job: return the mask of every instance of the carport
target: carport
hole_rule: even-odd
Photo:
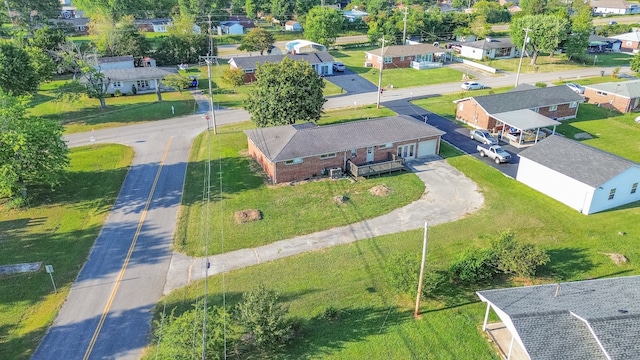
[[[492,114],[490,115],[497,120],[497,124],[496,128],[503,128],[500,132],[500,138],[508,140],[510,144],[519,147],[526,143],[537,143],[540,135],[540,129],[553,126],[552,134],[555,134],[556,127],[560,122],[547,117],[529,109],[524,109]],[[533,134],[530,133],[531,130],[535,130]],[[527,137],[524,135],[528,132]]]

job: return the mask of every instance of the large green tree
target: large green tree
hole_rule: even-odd
[[[271,48],[275,42],[275,38],[273,34],[267,31],[261,27],[257,27],[251,29],[243,38],[241,44],[238,48],[238,50],[251,52],[255,51],[259,51],[261,56],[267,50]]]
[[[523,44],[526,31],[523,29],[529,29],[528,36],[528,40],[525,45],[526,50],[531,58],[531,64],[535,65],[538,56],[540,52],[545,52],[551,55],[567,37],[569,32],[569,22],[565,18],[555,15],[527,15],[513,19],[510,25],[510,36],[513,43],[519,47]]]
[[[316,6],[310,10],[306,18],[306,22],[304,25],[304,30],[305,38],[311,41],[319,43],[328,47],[335,44],[337,38],[342,29],[344,21],[344,16],[337,10],[332,8]]]
[[[15,95],[20,95],[35,92],[40,82],[38,74],[32,63],[32,59],[26,50],[10,42],[2,42],[0,45],[0,89]]]
[[[298,121],[315,121],[319,120],[325,100],[323,96],[324,81],[306,61],[302,60],[294,61],[285,57],[280,63],[265,63],[258,66],[256,73],[257,82],[253,85],[254,89],[245,102],[245,109],[251,114],[251,118],[259,128],[273,125],[279,125],[292,124]]]
[[[131,55],[139,57],[145,56],[149,49],[149,45],[144,35],[140,33],[134,22],[134,17],[130,15],[122,17],[120,21],[116,22],[111,18],[107,16],[96,16],[91,20],[90,27],[90,33],[95,36],[94,42],[96,47],[102,56],[118,56]]]
[[[30,0],[5,0],[4,4],[12,13],[12,21],[26,28],[30,31],[34,29],[39,25],[45,23],[48,19],[55,18],[60,15],[61,7],[59,0],[40,0],[36,1]]]
[[[15,97],[0,90],[0,197],[17,197],[27,198],[27,188],[36,185],[43,185],[56,186],[61,180],[68,162],[68,149],[62,138],[62,127],[58,122],[28,115],[27,110],[29,98],[23,97]]]
[[[111,80],[105,77],[104,74],[99,71],[86,61],[80,60],[77,63],[81,72],[82,81],[78,80],[73,80],[62,85],[56,88],[56,97],[58,101],[77,101],[79,97],[85,95],[91,98],[95,98],[99,100],[101,109],[106,109],[106,104],[107,90]]]
[[[565,43],[566,52],[569,58],[586,54],[585,53],[589,44],[589,37],[593,30],[592,17],[592,12],[590,7],[586,6],[580,6],[570,20],[571,22],[571,33],[568,37]]]

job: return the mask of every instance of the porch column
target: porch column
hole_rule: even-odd
[[[491,303],[487,302],[487,306],[484,319],[482,330],[485,331],[486,331],[486,327],[488,319],[489,312],[490,308],[490,304]]]
[[[512,333],[512,338],[510,344],[509,351],[507,356],[507,360],[511,360],[510,359],[512,352],[513,345],[515,336]]]

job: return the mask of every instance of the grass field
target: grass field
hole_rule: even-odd
[[[570,70],[588,67],[602,67],[629,66],[632,56],[622,53],[608,53],[606,54],[589,55],[585,55],[585,63],[582,64],[567,60],[566,54],[556,55],[552,57],[545,55],[540,55],[537,59],[536,65],[530,65],[530,58],[523,58],[521,73],[548,72],[556,72],[566,70]],[[519,57],[510,59],[498,59],[494,60],[478,61],[479,62],[498,69],[504,71],[516,72],[520,61]],[[609,75],[611,71],[607,71]]]
[[[346,179],[338,181],[313,181],[292,186],[288,185],[266,186],[260,174],[255,172],[256,166],[246,154],[247,140],[241,129],[253,127],[252,123],[234,125],[218,135],[202,134],[195,140],[192,150],[175,242],[179,250],[194,255],[204,255],[204,234],[208,231],[215,234],[224,233],[225,241],[224,251],[254,247],[299,235],[311,233],[381,215],[415,200],[423,194],[424,186],[413,174],[404,173],[354,182]],[[387,109],[378,110],[373,107],[364,107],[327,115],[319,122],[324,124],[358,118],[377,117],[391,114]],[[202,181],[210,150],[212,155],[212,192],[214,199],[211,205],[208,228],[203,225],[201,215],[206,205],[202,200]],[[249,209],[259,209],[263,216],[262,220],[238,225],[234,220],[234,212]],[[368,189],[380,184],[385,184],[392,189],[391,195],[381,198],[370,195]],[[348,196],[348,206],[335,205],[332,199],[338,195]],[[209,244],[209,253],[219,253],[223,250],[216,241]],[[289,210],[294,208],[297,209],[294,221]]]
[[[83,97],[75,102],[55,101],[54,89],[65,80],[60,80],[45,84],[41,88],[33,98],[31,112],[34,115],[45,117],[59,122],[64,125],[66,133],[72,133],[88,131],[96,129],[115,127],[137,123],[151,121],[192,114],[196,108],[195,102],[189,93],[168,92],[162,93],[163,102],[158,102],[157,94],[149,94],[130,96],[110,97],[106,99],[107,109],[100,109],[99,100]]]
[[[130,148],[119,145],[90,147],[71,149],[71,165],[67,180],[54,192],[42,190],[35,195],[35,199],[27,208],[9,209],[0,204],[0,264],[14,264],[26,262],[40,262],[54,265],[54,278],[59,292],[55,294],[48,274],[42,269],[35,273],[0,276],[0,359],[28,359],[36,347],[64,301],[98,234],[117,196],[134,153]]]

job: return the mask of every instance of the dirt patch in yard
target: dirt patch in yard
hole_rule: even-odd
[[[627,257],[625,255],[617,253],[603,253],[603,254],[608,256],[616,265],[620,265],[629,261]]]
[[[236,211],[234,217],[236,223],[239,224],[244,223],[261,220],[262,219],[262,215],[259,209],[249,209],[248,210]]]
[[[374,187],[369,190],[370,193],[375,196],[387,196],[391,193],[391,189],[384,184],[382,184]]]

